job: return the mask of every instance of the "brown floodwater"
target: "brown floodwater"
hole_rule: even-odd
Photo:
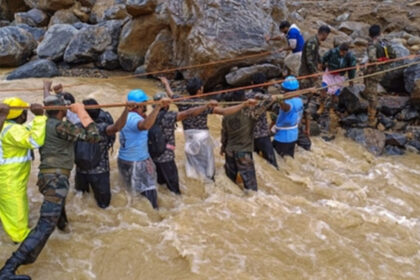
[[[158,186],[160,211],[154,211],[146,199],[127,190],[120,184],[117,168],[118,140],[111,155],[112,203],[107,210],[97,208],[92,194],[81,195],[75,191],[73,177],[67,203],[71,233],[55,231],[35,264],[20,267],[19,272],[29,274],[35,279],[51,280],[90,279],[108,280],[121,279],[420,279],[420,155],[411,153],[398,157],[374,157],[359,145],[341,136],[329,143],[314,137],[312,151],[297,150],[295,159],[278,159],[281,170],[276,170],[256,155],[255,160],[259,186],[258,193],[247,194],[224,175],[223,158],[218,155],[221,117],[211,116],[209,122],[215,145],[217,175],[215,184],[206,184],[185,177],[182,125],[176,131],[176,158],[179,169],[182,196],[175,196],[163,186]],[[96,98],[100,103],[124,102],[126,93],[133,88],[143,88],[150,96],[160,89],[155,81],[135,79],[113,81],[109,80],[74,78],[57,78],[53,81],[68,84],[83,82],[91,84],[69,89],[79,101],[86,97]],[[38,219],[42,198],[35,185],[39,159],[33,165],[28,191],[31,212],[30,223],[33,227]],[[16,248],[0,227],[0,264],[4,262]],[[42,87],[42,79],[29,79],[18,81],[0,81],[0,88]],[[15,94],[29,102],[42,102],[42,91]],[[115,119],[122,109],[111,109]],[[14,94],[0,93],[3,98]]]

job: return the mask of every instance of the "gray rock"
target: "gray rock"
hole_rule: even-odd
[[[345,43],[350,44],[348,45],[352,44],[353,40],[352,37],[351,37],[347,35],[343,32],[340,32],[342,33],[335,36],[334,35],[333,43],[334,47],[337,47],[342,44]]]
[[[364,112],[367,110],[368,104],[367,100],[363,99],[361,96],[361,92],[364,91],[364,85],[356,85],[352,87],[344,87],[341,92],[339,96],[339,106],[345,109],[348,113],[352,114]]]
[[[395,122],[393,119],[388,117],[381,113],[379,113],[378,116],[378,121],[386,128],[384,129],[389,129],[395,126],[396,123]]]
[[[37,43],[32,35],[24,29],[12,26],[0,28],[0,66],[11,67],[18,66],[26,62],[31,55],[33,50],[36,46]]]
[[[71,40],[66,49],[64,55],[64,61],[67,63],[80,63],[96,61],[101,53],[105,51],[109,47],[115,48],[117,43],[116,41],[120,31],[121,25],[121,21],[108,21],[103,23],[82,28]]]
[[[420,141],[416,140],[411,140],[407,143],[406,148],[408,150],[410,150],[414,152],[420,152]]]
[[[368,45],[368,40],[361,38],[358,38],[354,39],[353,43],[355,46],[364,47]]]
[[[148,14],[152,14],[154,12],[157,5],[157,1],[155,0],[126,0],[126,8],[129,14],[135,17]]]
[[[109,70],[113,70],[118,68],[120,67],[119,63],[118,56],[116,53],[111,50],[106,50],[105,52],[100,55],[96,64],[97,67]]]
[[[420,116],[418,111],[416,108],[409,106],[411,107],[405,108],[401,111],[401,112],[397,114],[396,118],[400,121],[411,121],[416,119]]]
[[[23,12],[17,13],[15,15],[15,23],[18,24],[26,24],[33,27],[43,26],[47,26],[49,18],[47,14],[44,12],[38,9],[32,9],[27,12]]]
[[[404,154],[405,153],[404,149],[397,146],[387,145],[385,148],[384,153],[385,155],[390,156],[399,156]]]
[[[408,93],[410,93],[411,99],[411,103],[419,105],[420,103],[420,63],[419,64],[413,65],[409,67],[404,70],[404,78],[405,88]],[[420,59],[416,59],[419,61],[420,62]]]
[[[367,122],[368,118],[366,114],[352,114],[341,119],[340,122],[341,125],[346,128],[355,127],[365,127]]]
[[[386,144],[389,145],[401,147],[403,147],[405,146],[407,142],[407,138],[404,134],[398,133],[387,133],[385,134],[386,138]]]
[[[292,53],[286,56],[286,57],[284,60],[284,65],[286,66],[289,71],[291,75],[293,75],[297,76],[299,72],[299,70],[301,63],[301,57],[302,53],[300,52],[298,53]]]
[[[28,78],[39,78],[54,77],[59,75],[59,71],[54,62],[46,59],[42,59],[38,60],[32,61],[18,68],[11,73],[7,76],[7,80],[21,79]]]
[[[134,74],[139,75],[146,73],[147,73],[145,65],[140,65],[142,66],[137,67],[135,71],[134,70]]]
[[[129,16],[127,12],[126,7],[124,4],[117,4],[106,10],[104,16],[106,21],[107,20],[112,20],[116,19],[116,20],[120,19],[124,19]]]
[[[359,143],[365,147],[368,151],[377,156],[382,154],[384,150],[385,146],[385,134],[377,130],[369,128],[363,128],[365,129],[357,128],[351,128],[346,133],[347,137],[348,137]]]
[[[121,3],[118,1],[101,0],[96,2],[93,7],[90,13],[89,22],[94,23],[98,23],[103,22],[107,20],[119,19],[123,19],[129,16],[127,12],[125,4]]]
[[[379,110],[383,113],[388,116],[393,116],[400,112],[401,111],[407,106],[409,101],[409,97],[401,96],[381,96],[378,101]]]
[[[47,11],[55,11],[68,8],[74,4],[76,0],[24,0],[27,5],[32,8],[35,8]]]
[[[360,32],[363,31],[368,30],[370,26],[368,24],[360,22],[348,21],[344,21],[346,22],[342,22],[337,29],[347,34],[348,35],[350,35],[356,32]]]
[[[387,92],[399,92],[397,93],[405,92],[404,75],[404,69],[399,69],[391,72],[387,72],[382,79],[381,84]],[[398,57],[404,57],[410,54],[409,50],[402,45],[398,43],[399,44],[391,43],[392,47],[395,51]],[[407,63],[407,61],[402,60],[387,64],[387,68],[393,68]]]
[[[347,13],[344,13],[340,15],[335,18],[335,21],[340,22],[347,21],[349,19],[350,15],[350,14],[346,12]]]
[[[420,140],[420,126],[417,126],[411,125],[406,127],[406,132],[412,135],[412,138],[415,139]]]
[[[25,24],[20,24],[15,26],[23,29],[29,32],[33,37],[36,41],[39,41],[44,35],[46,31],[46,28],[34,27],[29,26]]]
[[[281,68],[277,66],[270,64],[262,64],[260,65],[255,65],[247,67],[239,68],[239,69],[228,74],[225,77],[228,84],[233,86],[248,85],[252,82],[252,76],[257,73],[263,73],[267,75],[267,78],[272,78],[277,77],[281,75]]]
[[[91,25],[78,21],[80,22],[77,22],[71,25],[74,27],[79,30],[81,30],[81,29],[89,27]]]
[[[75,15],[74,14],[72,9],[71,8],[69,9],[59,10],[55,12],[53,16],[51,17],[49,25],[51,27],[52,25],[59,24],[74,24],[80,22],[79,18]]]
[[[420,44],[420,37],[412,37],[410,38],[409,38],[407,42],[409,46],[418,45]]]
[[[78,31],[77,29],[72,26],[68,24],[56,24],[52,26],[47,31],[43,40],[38,46],[37,51],[38,57],[43,58],[48,58],[55,61],[62,59],[65,51],[69,43],[73,37]]]

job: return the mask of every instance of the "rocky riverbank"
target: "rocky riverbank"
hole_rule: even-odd
[[[250,1],[159,0],[0,0],[0,67],[19,67],[6,78],[17,79],[29,77],[80,76],[108,77],[118,70],[127,73],[141,73],[188,65],[193,65],[275,50],[287,42],[283,41],[267,44],[264,34],[279,35],[278,23],[285,19],[295,23],[301,28],[305,38],[312,36],[320,25],[328,24],[333,32],[322,48],[322,52],[342,42],[349,42],[359,61],[364,62],[368,27],[374,23],[380,23],[400,57],[420,52],[420,1],[397,1],[393,0],[361,2],[335,1],[286,1],[282,0]],[[348,136],[370,147],[369,141],[375,137],[373,153],[401,154],[405,149],[420,149],[420,135],[418,107],[420,100],[420,65],[415,66],[387,74],[382,84],[384,88],[379,110],[379,125],[374,132],[364,127],[366,115],[366,102],[360,95],[361,88],[348,90],[340,99],[342,115],[341,124]],[[300,58],[280,53],[178,72],[180,77],[187,78],[199,75],[205,82],[207,88],[245,85],[254,72],[261,71],[267,73],[270,78],[277,78],[290,73],[295,74]],[[326,128],[329,122],[322,116],[314,116],[320,126]],[[317,100],[313,98],[313,109],[317,107]]]

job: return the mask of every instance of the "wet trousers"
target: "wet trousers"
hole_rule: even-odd
[[[166,162],[155,162],[157,174],[157,182],[160,184],[166,184],[167,188],[172,192],[176,194],[181,194],[179,187],[179,181],[178,170],[176,164],[174,160]]]
[[[273,147],[269,136],[265,136],[267,137],[262,137],[254,139],[254,151],[259,154],[271,164],[276,167],[278,167]]]
[[[110,179],[110,173],[108,172],[103,173],[99,174],[84,174],[77,172],[75,179],[75,186],[76,190],[84,192],[89,192],[89,188],[91,185],[97,205],[101,208],[107,208],[109,205],[111,200]]]
[[[235,152],[233,153],[226,153],[225,158],[225,166],[224,164],[226,174],[232,181],[236,183],[236,179],[238,174],[240,175],[242,180],[244,184],[245,189],[256,191],[258,190],[255,168],[253,160],[252,152]]]
[[[277,153],[282,157],[289,156],[294,157],[295,145],[296,147],[296,142],[288,143],[282,143],[277,141],[273,141],[273,146]]]
[[[29,264],[35,262],[58,223],[62,223],[67,220],[64,209],[65,201],[69,187],[68,177],[61,174],[39,174],[37,184],[41,193],[43,194],[44,198],[40,211],[40,217],[37,224],[22,243],[9,260],[12,260],[19,265],[24,264]]]

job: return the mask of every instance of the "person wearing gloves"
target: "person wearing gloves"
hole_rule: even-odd
[[[63,121],[66,115],[67,110],[53,110],[47,111],[47,117],[45,141],[44,145],[40,150],[41,160],[39,168],[38,180],[37,184],[41,193],[44,196],[40,211],[40,217],[36,225],[18,248],[6,262],[0,272],[0,280],[8,279],[15,279],[26,280],[31,278],[26,275],[15,275],[17,268],[23,264],[30,264],[35,262],[58,223],[61,223],[61,228],[64,229],[67,223],[63,221],[64,207],[65,200],[69,189],[69,178],[74,162],[74,142],[80,140],[98,143],[101,139],[100,135],[93,121],[84,108],[83,104],[75,103],[70,106],[70,110],[78,115],[83,127],[81,128],[67,121]],[[44,99],[44,105],[49,106],[66,106],[65,100],[60,96],[51,95]]]
[[[19,98],[13,97],[4,99],[1,105],[0,116],[2,120],[2,127],[0,137],[0,217],[3,227],[14,243],[20,243],[26,238],[30,231],[28,223],[29,208],[27,194],[27,185],[31,168],[31,163],[32,157],[31,150],[39,148],[44,144],[45,136],[46,118],[43,114],[44,112],[40,104],[34,104],[30,105],[30,109],[35,116],[34,120],[26,126],[27,110],[19,109],[9,109],[9,106],[27,107],[29,104]]]

